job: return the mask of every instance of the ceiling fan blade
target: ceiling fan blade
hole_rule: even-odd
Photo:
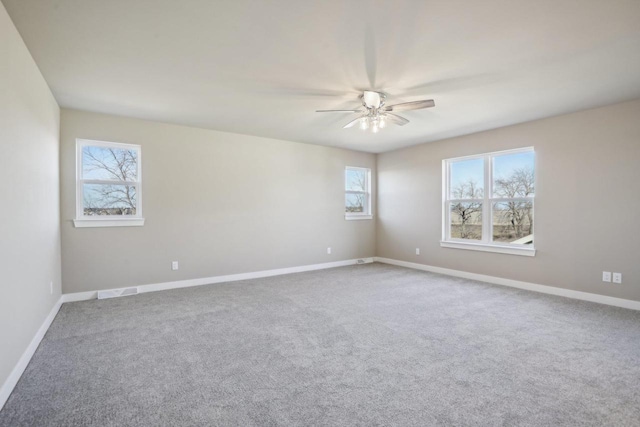
[[[354,113],[362,113],[365,111],[361,110],[316,110],[316,112],[337,112]]]
[[[363,117],[359,117],[351,121],[345,125],[343,127],[344,129],[352,127],[358,123]]]
[[[385,113],[385,118],[391,122],[400,126],[403,126],[410,122],[406,119],[405,118],[395,114],[391,113]]]
[[[436,106],[433,100],[422,100],[420,101],[416,101],[397,104],[383,107],[384,111],[404,111],[422,109]]]

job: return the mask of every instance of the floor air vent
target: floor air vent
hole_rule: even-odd
[[[138,287],[133,287],[129,288],[119,289],[112,290],[98,291],[98,299],[105,299],[125,296],[134,295],[138,294]]]
[[[357,264],[361,264],[372,263],[373,261],[373,259],[369,258],[365,259],[357,259]]]

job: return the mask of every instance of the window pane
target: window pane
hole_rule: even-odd
[[[451,238],[481,240],[482,238],[482,203],[476,202],[455,202],[450,204]]]
[[[136,150],[91,146],[85,146],[82,150],[82,169],[83,179],[108,180],[131,181],[137,181],[137,163],[138,159]]]
[[[367,171],[362,170],[346,169],[346,191],[358,191],[367,192]]]
[[[519,153],[502,155],[493,157],[493,191],[494,197],[499,197],[510,198],[535,196],[534,186],[535,156],[533,151]]]
[[[345,212],[350,213],[366,213],[367,205],[366,200],[366,196],[364,193],[358,194],[350,194],[346,194]]]
[[[484,192],[484,158],[478,158],[476,159],[458,161],[450,163],[450,199],[472,199],[483,198]]]
[[[495,242],[526,245],[533,245],[533,202],[500,202],[493,205],[493,241]]]
[[[136,215],[136,186],[92,184],[83,184],[83,212],[85,216],[108,215]]]

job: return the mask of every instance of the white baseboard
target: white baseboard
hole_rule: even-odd
[[[10,374],[0,389],[0,410],[2,409],[26,368],[39,345],[57,314],[63,302],[62,296],[56,303],[42,324]]]
[[[331,268],[358,264],[359,259],[348,260],[310,265],[277,269],[246,273],[210,277],[152,284],[141,285],[137,286],[138,292],[142,293],[173,289],[237,281],[281,275],[308,271],[326,269]],[[117,291],[121,289],[107,289],[103,290],[64,294],[62,296],[63,303],[96,299],[98,292],[109,291]],[[360,258],[367,263],[372,263],[374,258]]]
[[[375,257],[373,261],[394,265],[436,273],[458,277],[511,287],[537,292],[565,297],[619,307],[635,310],[640,310],[640,301],[636,301],[573,290],[531,283],[503,278],[438,267],[422,264],[379,257]]]

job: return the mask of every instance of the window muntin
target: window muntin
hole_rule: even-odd
[[[345,216],[348,218],[359,218],[357,219],[371,218],[371,172],[369,168],[351,167],[346,167],[345,172]]]
[[[141,202],[141,147],[137,145],[87,140],[77,140],[77,169],[76,212],[76,227],[79,221],[95,221],[137,219],[142,219]],[[109,225],[143,225],[141,224],[127,224],[115,222]]]
[[[479,245],[529,249],[533,251],[533,218],[535,187],[535,156],[533,148],[528,148],[448,160],[443,161],[445,184],[443,193],[444,207],[443,242],[462,243],[470,243]]]

